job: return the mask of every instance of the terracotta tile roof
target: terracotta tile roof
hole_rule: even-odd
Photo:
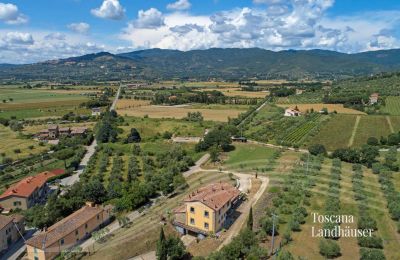
[[[379,97],[379,93],[373,93],[369,96],[372,97]]]
[[[25,218],[21,215],[16,214],[11,216],[0,215],[0,230],[4,228],[6,226],[13,221],[18,223],[19,222],[20,222]]]
[[[55,169],[55,170],[43,172],[38,174],[34,176],[30,176],[23,179],[9,188],[1,195],[0,194],[0,199],[2,199],[11,196],[28,197],[37,189],[41,187],[46,183],[49,178],[63,174],[65,171],[62,169]]]
[[[87,128],[83,127],[76,127],[71,129],[71,134],[82,134],[86,132],[87,130]]]
[[[1,215],[0,216],[0,230],[1,230],[6,226],[13,221],[13,218],[9,216]]]
[[[38,248],[43,248],[43,246],[48,247],[55,243],[67,235],[73,232],[78,228],[86,223],[91,219],[97,216],[97,215],[110,208],[110,206],[103,207],[101,206],[91,206],[85,205],[85,206],[48,228],[48,230],[41,233],[37,235],[26,241],[26,244]]]
[[[212,184],[201,188],[193,192],[183,201],[188,202],[194,202],[198,201],[215,210],[219,210],[221,208],[229,201],[233,201],[240,195],[240,191],[231,185],[227,183],[219,183],[215,184]]]
[[[59,131],[62,132],[69,132],[70,130],[70,128],[68,127],[64,127],[66,128],[60,128]]]

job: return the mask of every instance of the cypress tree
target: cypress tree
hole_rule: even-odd
[[[247,222],[247,226],[251,231],[253,228],[253,215],[252,206],[250,209],[248,218]]]
[[[165,235],[163,229],[164,228],[161,228],[159,240],[158,239],[156,252],[157,258],[159,260],[167,260],[168,252],[167,254],[166,241]]]

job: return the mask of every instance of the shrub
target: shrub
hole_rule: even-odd
[[[326,155],[327,153],[325,146],[321,144],[315,144],[311,145],[308,149],[310,153],[310,154],[314,155],[318,155],[321,154]]]
[[[358,239],[358,243],[361,247],[374,248],[378,248],[382,249],[383,247],[383,242],[381,238],[376,236],[370,236],[372,237],[366,236],[368,237],[359,237]]]
[[[332,258],[339,257],[341,254],[339,245],[334,241],[324,239],[320,241],[319,247],[319,251],[321,255],[327,258]]]
[[[382,250],[377,249],[373,249],[361,248],[360,251],[360,260],[384,260],[386,259],[382,251]]]

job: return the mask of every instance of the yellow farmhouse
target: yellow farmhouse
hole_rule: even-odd
[[[174,224],[177,230],[182,234],[192,233],[196,234],[199,238],[204,238],[207,234],[216,233],[222,229],[226,223],[227,218],[235,207],[240,197],[240,192],[238,189],[227,183],[216,183],[199,189],[191,193],[184,201],[184,205],[174,210],[175,216]]]
[[[71,248],[90,236],[92,232],[98,229],[103,225],[109,222],[112,208],[110,205],[104,207],[95,205],[91,203],[87,203],[87,205],[48,228],[48,230],[41,233],[26,241],[28,259],[33,260],[42,260],[53,259],[63,251]]]

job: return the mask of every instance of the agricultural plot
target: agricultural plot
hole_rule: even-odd
[[[0,95],[0,99],[3,103],[2,109],[6,105],[19,104],[24,103],[36,103],[52,101],[59,101],[80,100],[84,100],[88,98],[83,95],[84,92],[78,91],[73,91],[69,92],[64,90],[63,91],[59,90],[48,90],[26,89],[14,89],[16,88],[9,89],[5,88],[1,88]]]
[[[204,120],[227,122],[229,118],[235,118],[241,113],[245,111],[242,109],[208,109],[206,108],[198,109],[183,105],[179,106],[167,106],[145,105],[138,105],[136,100],[132,100],[132,105],[129,105],[130,100],[128,101],[124,101],[124,107],[118,108],[117,106],[117,112],[121,115],[129,116],[142,117],[146,116],[152,118],[174,118],[178,119],[185,118],[189,112],[199,112],[203,114]]]
[[[238,96],[238,97],[257,98],[265,98],[268,94],[269,96],[269,92],[259,91],[242,91],[241,88],[215,88],[215,91],[216,90],[222,92],[225,96],[232,97]],[[214,90],[214,89],[208,88],[202,88],[204,89],[199,89],[199,91],[207,91]]]
[[[361,116],[361,120],[357,128],[353,144],[354,147],[359,147],[366,143],[366,142],[369,137],[375,137],[379,139],[382,136],[388,136],[391,132],[390,127],[387,120],[385,116]]]
[[[339,148],[346,148],[348,144],[351,137],[354,126],[356,119],[356,115],[348,115],[336,114],[338,115],[333,115],[331,119],[322,125],[320,131],[316,135],[316,136],[309,140],[310,144],[323,144],[329,152]]]
[[[242,144],[235,144],[235,149],[227,154],[228,157],[226,161],[224,161],[224,166],[229,169],[236,170],[244,170],[255,169],[267,166],[270,159],[274,157],[276,150],[266,147],[258,145]]]
[[[396,96],[390,96],[385,98],[385,105],[382,109],[382,112],[387,113],[391,115],[400,115],[400,97]]]
[[[204,135],[205,129],[213,127],[213,122],[205,122],[201,123],[170,119],[145,118],[141,118],[127,117],[125,120],[127,124],[119,127],[123,130],[122,136],[127,136],[131,128],[136,128],[141,135],[142,139],[146,140],[150,139],[154,139],[154,137],[161,139],[161,135],[165,132],[169,132],[177,136],[190,137],[200,137]]]
[[[387,116],[387,119],[388,117],[393,128],[394,132],[396,132],[400,131],[400,116]]]
[[[0,143],[0,152],[1,154],[0,158],[2,159],[6,157],[15,160],[19,159],[24,158],[31,155],[41,153],[48,148],[45,146],[40,146],[39,143],[29,138],[27,138],[13,131],[9,127],[5,127],[2,125],[0,125],[0,140],[2,140]]]
[[[313,104],[277,104],[277,106],[281,107],[286,108],[290,107],[291,108],[297,107],[300,111],[304,113],[311,110],[318,111],[322,110],[324,108],[328,109],[328,112],[333,112],[335,111],[340,114],[354,114],[365,115],[365,113],[354,109],[346,108],[341,104],[330,104],[317,103]]]
[[[276,99],[276,103],[279,104],[302,104],[317,103],[321,103],[322,101],[321,95],[319,93],[318,95],[306,92],[306,93],[299,95],[293,95],[286,97],[279,97]]]
[[[14,117],[18,119],[23,119],[43,117],[54,117],[61,116],[70,112],[89,115],[90,111],[79,106],[82,103],[88,100],[88,96],[84,95],[80,90],[70,92],[63,90],[42,90],[20,89],[12,88],[14,89],[1,89],[0,94],[0,100],[3,100],[0,104],[0,117],[7,118]]]
[[[301,145],[312,130],[319,126],[320,123],[323,116],[320,114],[313,114],[305,122],[293,129],[289,132],[283,137],[282,137],[280,141],[284,143],[288,143],[297,145]]]

